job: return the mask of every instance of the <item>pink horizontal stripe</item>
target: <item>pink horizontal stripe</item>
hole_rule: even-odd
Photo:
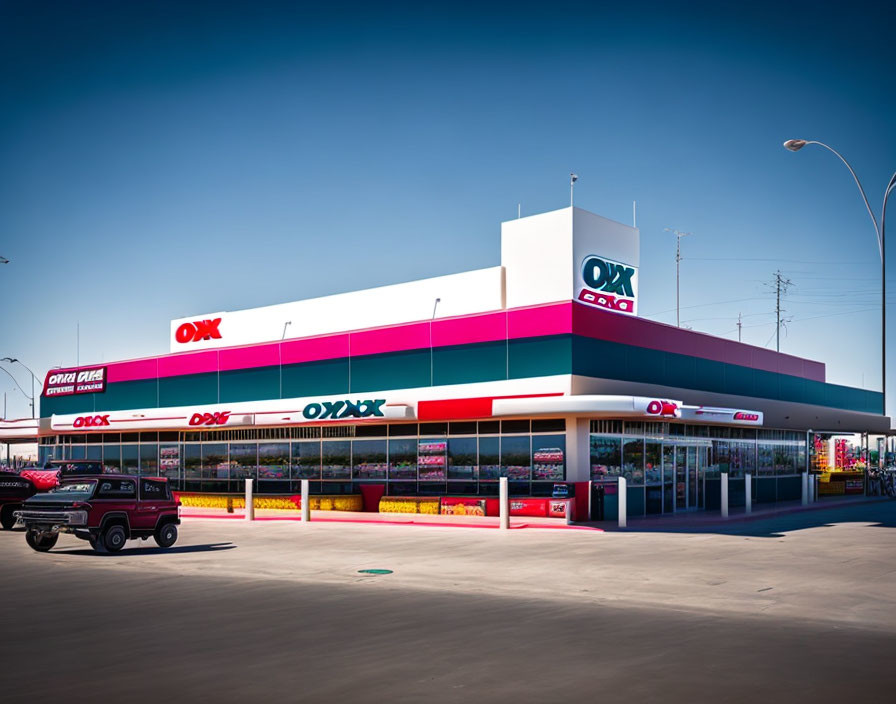
[[[825,382],[825,364],[771,351],[761,348],[632,316],[606,311],[575,302],[573,312],[573,332],[578,335],[721,362]]]
[[[158,373],[159,377],[177,376],[217,371],[219,350],[208,350],[199,352],[183,353],[158,357]]]
[[[107,382],[112,383],[144,379],[157,377],[158,371],[158,359],[152,358],[131,361],[114,363],[107,366]]]
[[[234,348],[227,348],[219,350],[219,367],[220,371],[279,365],[280,361],[280,343],[258,345]]]
[[[437,347],[573,333],[579,335],[796,376],[823,382],[825,378],[824,364],[635,317],[606,311],[571,301],[432,321],[432,345]],[[375,329],[239,347],[184,353],[106,364],[109,383],[213,372],[227,370],[303,363],[429,347],[430,320]]]
[[[437,347],[480,343],[505,340],[507,333],[507,312],[499,312],[467,317],[442,319],[433,321],[433,345]]]
[[[572,309],[573,303],[571,301],[561,303],[510,310],[508,312],[508,339],[513,339],[563,334],[568,334],[572,332]]]
[[[335,335],[301,339],[280,343],[281,351],[281,363],[285,365],[306,362],[348,357],[350,353],[349,334],[342,333]]]
[[[430,323],[428,321],[350,333],[352,356],[360,356],[415,349],[428,348],[430,344]]]

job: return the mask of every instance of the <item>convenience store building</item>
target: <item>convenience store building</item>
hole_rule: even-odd
[[[629,516],[716,507],[720,472],[729,472],[731,501],[736,506],[746,472],[753,474],[755,502],[799,499],[800,475],[810,464],[815,432],[887,433],[881,393],[826,383],[824,364],[638,318],[639,230],[573,207],[502,223],[500,266],[366,290],[246,310],[205,313],[171,321],[169,354],[49,372],[44,384],[38,422],[0,421],[0,438],[39,439],[39,459],[93,458],[124,472],[166,476],[182,491],[243,492],[245,478],[254,478],[259,494],[293,494],[302,478],[311,480],[312,493],[358,493],[362,485],[382,485],[388,495],[488,496],[496,494],[499,477],[508,476],[512,496],[550,496],[556,483],[590,481],[615,486],[616,476],[627,477]]]

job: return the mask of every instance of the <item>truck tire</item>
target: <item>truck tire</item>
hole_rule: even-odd
[[[169,548],[176,542],[178,535],[177,525],[173,523],[166,523],[156,529],[154,533],[154,538],[159,547],[164,548]]]
[[[118,524],[114,524],[105,530],[101,538],[103,544],[106,550],[113,553],[118,552],[123,548],[127,540],[127,533],[122,525]]]
[[[13,512],[19,507],[11,504],[7,504],[0,508],[0,525],[5,530],[11,530],[16,522]]]
[[[41,552],[49,551],[58,542],[58,533],[52,534],[44,534],[39,530],[32,528],[26,531],[26,541],[29,546],[36,551]]]

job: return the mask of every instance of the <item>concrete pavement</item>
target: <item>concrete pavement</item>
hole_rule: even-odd
[[[683,701],[881,701],[892,689],[887,663],[896,644],[896,532],[896,503],[844,507],[691,532],[491,531],[427,527],[206,520],[184,521],[178,545],[166,552],[134,542],[119,555],[95,556],[85,543],[65,536],[48,555],[31,552],[20,533],[0,533],[0,603],[4,604],[0,689],[6,702],[58,698],[77,692],[134,702],[159,700],[409,702],[598,700],[604,702]],[[365,568],[391,568],[392,574],[370,577],[357,572]]]

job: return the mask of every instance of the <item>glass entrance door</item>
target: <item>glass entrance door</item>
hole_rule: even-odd
[[[682,445],[674,447],[675,477],[675,511],[702,508],[704,505],[704,476],[706,448],[693,445],[686,446]]]

